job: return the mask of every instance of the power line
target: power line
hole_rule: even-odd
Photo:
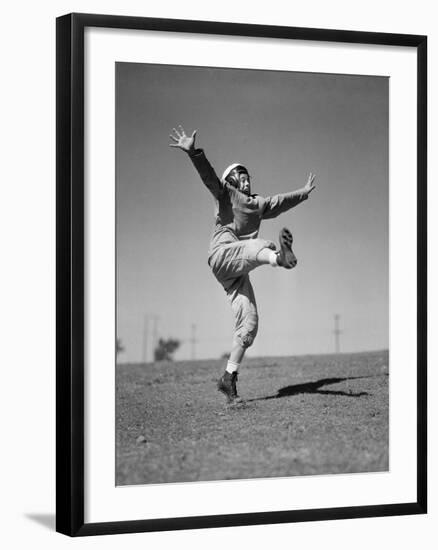
[[[152,362],[155,359],[154,354],[158,344],[158,326],[159,316],[157,315],[152,315],[151,317],[153,325],[152,334]]]
[[[156,348],[158,344],[159,332],[158,325],[159,317],[158,315],[144,314],[143,318],[142,339],[142,360],[145,364],[149,361],[154,361],[154,353]]]
[[[146,363],[148,358],[147,354],[148,352],[148,338],[149,320],[148,315],[144,315],[143,330],[142,338],[143,342],[142,347],[142,354],[143,362]]]

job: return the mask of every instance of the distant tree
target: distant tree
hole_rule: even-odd
[[[124,345],[123,347],[122,340],[118,338],[117,337],[116,344],[116,355],[117,355],[125,350]]]
[[[229,352],[226,352],[222,353],[220,357],[222,358],[220,359],[228,359],[230,354]]]
[[[170,339],[164,339],[160,338],[156,347],[154,351],[154,355],[155,361],[172,361],[174,352],[180,347],[180,341],[176,339],[168,338]]]

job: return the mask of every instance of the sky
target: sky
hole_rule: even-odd
[[[305,202],[274,219],[262,221],[259,236],[276,241],[281,227],[289,227],[294,236],[294,251],[299,263],[293,271],[262,266],[251,274],[259,311],[259,333],[247,356],[294,355],[335,352],[334,314],[340,315],[340,346],[343,353],[388,348],[389,340],[388,143],[388,79],[384,77],[116,63],[116,147],[117,333],[126,350],[118,357],[121,362],[151,361],[153,344],[158,337],[182,340],[174,359],[214,359],[229,351],[233,332],[233,318],[226,294],[207,266],[207,252],[214,225],[214,202],[185,153],[169,146],[172,127],[181,124],[188,133],[198,129],[196,146],[202,147],[219,176],[230,163],[240,162],[250,169],[252,192],[265,196],[301,188],[311,172],[316,174],[316,189]]]

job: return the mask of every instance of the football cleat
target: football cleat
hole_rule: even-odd
[[[238,396],[237,391],[236,383],[238,378],[237,372],[230,373],[226,371],[220,379],[219,379],[217,387],[219,391],[225,395],[228,403],[233,403],[242,401],[240,397]]]
[[[293,237],[291,232],[287,228],[283,228],[280,232],[279,236],[280,250],[277,254],[277,264],[287,269],[291,269],[295,267],[297,263],[297,260],[292,250]]]

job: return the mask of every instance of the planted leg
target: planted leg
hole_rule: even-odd
[[[241,343],[233,338],[232,346],[227,367],[227,371],[231,373],[234,371],[238,370],[238,367],[241,363],[244,357],[247,348],[242,346]]]
[[[253,289],[248,274],[236,280],[235,285],[227,292],[235,318],[235,329],[233,339],[232,348],[226,370],[218,384],[218,389],[226,395],[228,402],[233,402],[239,399],[237,392],[237,373],[247,348],[251,346],[256,336],[258,328],[258,316],[256,303]]]

